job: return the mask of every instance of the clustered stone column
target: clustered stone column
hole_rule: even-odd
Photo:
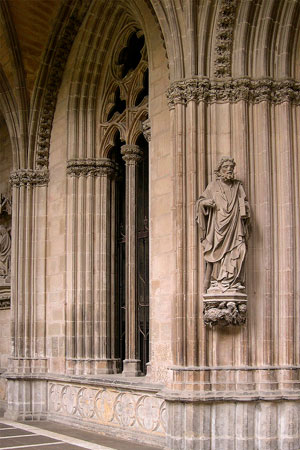
[[[125,344],[126,354],[126,358],[124,362],[123,371],[123,376],[138,376],[140,373],[140,361],[138,358],[137,335],[137,302],[136,263],[136,210],[136,189],[137,165],[142,157],[142,152],[137,145],[125,145],[121,147],[121,152],[126,165],[126,225],[125,229],[126,237],[126,324],[126,340]]]
[[[270,429],[264,424],[295,414],[300,414],[294,409],[294,400],[299,383],[299,352],[292,342],[299,342],[298,311],[296,304],[297,286],[295,282],[299,258],[296,252],[295,236],[299,233],[299,220],[293,215],[298,184],[294,169],[298,165],[296,146],[300,98],[300,83],[293,80],[251,79],[247,78],[219,80],[197,77],[172,83],[168,92],[172,129],[175,167],[174,174],[174,192],[176,212],[177,275],[176,304],[173,324],[174,364],[171,368],[172,380],[165,392],[169,416],[169,435],[166,440],[170,448],[185,447],[189,442],[185,436],[210,440],[212,435],[222,448],[239,435],[243,442],[251,442],[259,436],[259,444],[271,438],[279,442],[278,428]],[[248,246],[248,260],[246,264],[246,284],[249,307],[247,314],[245,304],[234,328],[232,320],[218,321],[215,327],[211,320],[204,320],[202,295],[204,290],[204,259],[200,244],[200,234],[195,219],[195,202],[214,176],[213,171],[222,156],[232,156],[237,164],[237,178],[242,181],[249,198],[253,220],[252,233]],[[248,426],[250,415],[261,427],[258,433]],[[231,423],[234,417],[238,417],[239,430],[232,430]],[[261,414],[257,407],[257,392],[259,392]],[[204,417],[215,417],[210,423],[204,421]],[[278,404],[272,403],[274,398],[281,400]],[[224,405],[224,398],[233,399]],[[195,416],[200,422],[195,426]]]
[[[67,373],[82,374],[112,373],[116,372],[116,361],[114,357],[114,341],[112,333],[114,318],[114,312],[111,288],[112,273],[114,273],[111,251],[114,231],[114,216],[111,211],[113,185],[116,166],[110,159],[97,159],[73,160],[68,161],[68,181],[70,188],[70,202],[68,216],[68,252],[67,256],[69,284],[71,288],[67,294],[67,334],[66,338],[67,348]]]
[[[45,250],[47,206],[47,192],[48,174],[47,170],[19,169],[11,174],[12,196],[12,245],[11,262],[12,266],[11,319],[12,352],[7,373],[8,387],[8,406],[6,417],[16,419],[34,418],[38,419],[45,417],[46,399],[46,382],[39,380],[32,383],[26,379],[30,374],[47,372],[48,367],[46,352],[46,258]]]

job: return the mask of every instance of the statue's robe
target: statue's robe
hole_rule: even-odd
[[[11,244],[11,240],[8,232],[4,226],[0,224],[0,282],[2,281],[1,278],[4,279],[9,273],[10,268]]]
[[[243,265],[246,253],[246,243],[248,235],[249,207],[243,186],[241,182],[237,180],[233,180],[230,184],[217,179],[209,184],[197,202],[197,218],[199,225],[200,237],[204,250],[204,257],[207,262],[212,264],[212,270],[211,279],[216,281],[221,289],[224,290],[235,286],[238,282],[243,283]],[[208,207],[203,205],[203,201],[207,199],[213,200],[215,204],[214,207]]]

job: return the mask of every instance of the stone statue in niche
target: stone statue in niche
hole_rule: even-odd
[[[11,198],[11,194],[8,189],[7,193],[3,194],[1,192],[0,197],[0,216],[4,213],[5,213],[9,216],[11,216],[12,210]]]
[[[204,251],[205,267],[204,290],[204,323],[210,325],[239,325],[246,322],[247,298],[245,292],[245,279],[244,266],[247,249],[247,241],[249,236],[250,214],[250,209],[242,183],[234,177],[235,160],[230,157],[222,157],[215,171],[216,180],[211,182],[197,201],[196,206],[196,219],[199,225],[200,238]]]
[[[11,194],[9,190],[4,194],[0,193],[0,309],[6,309],[10,308],[11,282],[11,217],[12,211]]]
[[[6,284],[10,284],[10,269],[11,249],[11,240],[9,232],[4,225],[0,224],[0,285]]]

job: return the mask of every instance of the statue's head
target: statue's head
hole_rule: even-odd
[[[233,158],[228,156],[223,156],[220,161],[218,165],[215,170],[215,173],[218,179],[230,180],[234,179],[234,169],[236,164]]]

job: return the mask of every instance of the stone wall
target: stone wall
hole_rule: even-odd
[[[14,58],[5,65],[6,79],[0,70],[0,106],[7,124],[16,158],[13,176],[13,237],[16,244],[14,256],[12,350],[8,378],[8,417],[23,419],[50,418],[112,434],[116,430],[127,429],[127,438],[156,443],[171,449],[220,450],[229,447],[272,450],[299,447],[299,344],[300,330],[299,285],[299,115],[300,93],[298,56],[300,12],[297,2],[271,0],[267,2],[151,0],[81,1],[73,0],[62,8],[47,47],[31,100],[31,115],[28,101],[33,84],[31,77],[27,93],[24,70],[16,63],[26,49],[12,44],[16,37],[9,28]],[[110,156],[114,134],[118,130],[127,161],[126,203],[133,207],[134,196],[128,187],[135,184],[136,164],[141,154],[134,140],[142,130],[141,118],[148,113],[150,165],[150,361],[146,378],[129,377],[127,381],[119,374],[113,346],[114,291],[113,196],[117,168]],[[203,321],[203,293],[204,261],[195,214],[195,202],[213,177],[217,161],[226,154],[235,158],[237,178],[243,182],[251,206],[252,232],[249,242],[246,267],[248,306],[246,323],[233,327],[209,327]],[[122,82],[115,76],[116,48],[132,30],[144,33],[146,43],[143,64],[149,67],[149,95],[139,111],[139,105],[133,104],[111,122],[102,119],[118,84],[122,101],[132,98],[130,74]],[[127,338],[133,370],[130,374],[137,375],[135,316],[127,314]],[[135,283],[128,282],[133,272],[127,269],[127,306],[135,306]],[[6,88],[14,60],[16,77],[23,82],[21,91]]]

